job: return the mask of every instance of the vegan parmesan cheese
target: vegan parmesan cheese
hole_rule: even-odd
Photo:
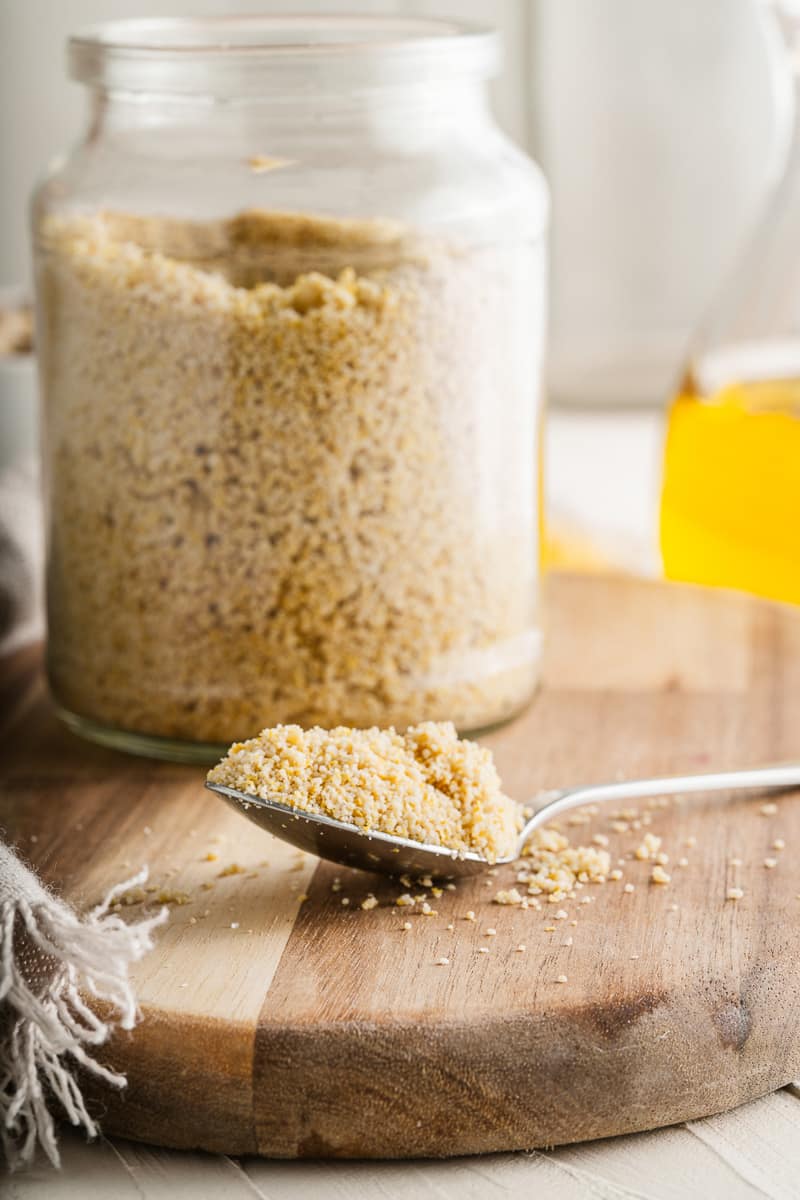
[[[264,729],[257,737],[231,747],[226,757],[208,773],[208,781],[358,826],[365,831],[376,831],[463,852],[477,852],[491,861],[512,855],[523,819],[518,805],[504,794],[490,751],[474,742],[459,739],[452,723],[426,723],[411,727],[402,735],[393,729],[311,728],[290,725]]]
[[[103,727],[201,743],[228,743],[263,725],[397,725],[451,717],[462,730],[506,719],[529,698],[537,675],[535,461],[530,395],[520,386],[519,319],[507,297],[518,295],[521,260],[512,245],[470,248],[415,235],[397,223],[247,211],[227,221],[197,223],[110,213],[48,216],[38,230],[49,509],[49,676],[61,710]],[[457,818],[462,797],[454,797],[408,827],[465,845],[505,846],[500,803],[485,830]],[[387,735],[399,775],[412,768],[410,746]]]

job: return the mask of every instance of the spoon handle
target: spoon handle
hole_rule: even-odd
[[[534,830],[562,813],[588,804],[636,800],[660,796],[728,790],[767,789],[800,787],[800,763],[793,763],[722,772],[626,781],[586,786],[546,793],[547,799],[527,822],[520,834],[518,845],[518,854]]]

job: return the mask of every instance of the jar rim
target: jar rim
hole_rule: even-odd
[[[499,34],[491,27],[457,19],[344,13],[182,18],[137,18],[98,23],[77,32],[68,39],[68,68],[70,77],[91,86],[112,90],[219,95],[267,94],[286,87],[293,74],[305,85],[322,77],[358,86],[455,77],[485,79],[496,73],[500,58]]]

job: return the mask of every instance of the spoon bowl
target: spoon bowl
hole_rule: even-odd
[[[662,796],[721,791],[784,789],[800,786],[800,764],[794,763],[715,773],[616,782],[540,793],[530,804],[535,811],[521,829],[512,855],[492,861],[476,853],[456,851],[443,846],[426,844],[342,822],[328,816],[302,810],[273,799],[268,800],[207,781],[205,786],[270,834],[301,849],[344,866],[390,875],[413,874],[448,879],[479,874],[492,866],[516,862],[534,831],[567,811],[590,804],[631,801]]]

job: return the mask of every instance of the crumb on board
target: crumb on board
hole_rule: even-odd
[[[246,873],[246,869],[236,862],[233,862],[218,872],[217,878],[229,877]]]
[[[660,849],[661,843],[661,838],[651,833],[646,833],[643,838],[640,844],[634,851],[634,855],[636,859],[643,861],[650,859],[654,859]]]
[[[732,886],[727,889],[726,900],[737,901],[744,897],[744,892],[742,888],[737,886]]]

